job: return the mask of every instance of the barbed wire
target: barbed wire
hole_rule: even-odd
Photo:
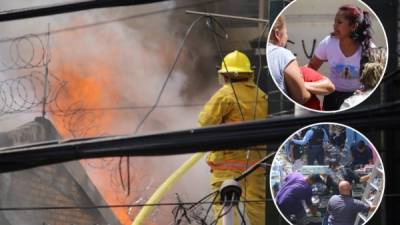
[[[2,51],[2,57],[0,60],[0,72],[3,72],[11,70],[28,69],[43,67],[46,65],[45,57],[46,53],[46,50],[44,42],[38,35],[34,34],[28,34],[23,36],[17,37],[11,40],[11,42],[0,43],[0,49],[8,49],[8,51]]]
[[[52,74],[49,74],[47,84],[46,105],[53,116],[60,117],[65,130],[71,136],[75,138],[80,137],[85,137],[89,134],[94,134],[101,135],[101,131],[96,119],[98,113],[84,110],[85,106],[83,101],[78,101],[66,106],[62,105],[59,101],[60,94],[69,91],[67,87],[67,82],[59,79],[58,77]],[[44,94],[44,90],[46,83],[43,72],[37,71],[32,71],[30,74],[16,77],[8,80],[0,81],[0,117],[7,114],[10,114],[32,110],[43,104]],[[35,113],[40,111],[38,109]]]
[[[4,115],[9,114],[31,111],[40,112],[44,117],[46,110],[51,111],[51,115],[59,118],[63,125],[64,131],[70,136],[74,138],[81,137],[86,137],[90,134],[101,135],[101,131],[96,119],[99,113],[91,111],[85,111],[86,106],[83,101],[78,101],[68,105],[62,104],[61,99],[62,94],[68,97],[68,93],[74,91],[67,88],[68,82],[59,78],[58,76],[48,71],[48,65],[51,59],[49,42],[50,34],[48,31],[47,40],[47,45],[44,37],[34,34],[29,34],[15,38],[10,42],[6,42],[0,43],[0,49],[8,49],[8,51],[3,51],[0,60],[0,72],[7,75],[8,79],[0,80],[0,117]],[[39,105],[43,105],[42,110],[39,111]],[[5,74],[10,73],[10,75]]]
[[[46,84],[44,78],[45,74],[40,71],[33,71],[26,75],[19,76],[15,78],[0,81],[0,115],[26,111],[33,109],[39,105],[43,103],[44,91],[43,91]],[[66,82],[61,80],[54,75],[50,74],[48,84],[48,93],[46,97],[48,104],[54,103],[60,91],[65,88]]]

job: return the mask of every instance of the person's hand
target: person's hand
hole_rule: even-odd
[[[372,205],[371,207],[370,205],[369,211],[372,211],[376,209],[378,207],[376,205]]]
[[[358,89],[353,93],[356,94],[362,94],[363,93],[362,90]]]
[[[368,181],[370,177],[369,173],[368,175],[367,175],[360,177],[360,183],[364,183]]]
[[[321,215],[322,217],[321,212],[317,211],[313,214],[311,214],[315,217],[321,217]]]

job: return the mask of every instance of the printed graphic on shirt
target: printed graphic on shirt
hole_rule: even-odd
[[[350,80],[359,79],[359,68],[353,65],[337,64],[333,66],[333,70],[335,71],[335,74],[338,74],[340,78]]]

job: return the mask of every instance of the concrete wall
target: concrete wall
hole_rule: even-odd
[[[0,174],[0,208],[44,207],[77,206],[84,206],[107,205],[103,198],[91,181],[86,172],[79,162],[71,162],[67,163],[52,165],[14,172]],[[94,209],[74,209],[52,210],[38,210],[18,211],[14,210],[4,211],[0,211],[0,225],[7,225],[77,225],[119,225],[121,224],[110,209]],[[58,139],[57,131],[47,119],[38,117],[33,121],[28,123],[8,132],[0,133],[0,147],[13,146]]]
[[[60,165],[48,166],[22,171],[3,174],[0,177],[0,203],[1,207],[43,207],[66,206],[91,206],[93,204],[84,191],[74,180],[66,170],[63,165],[59,164]],[[77,224],[82,225],[107,224],[106,220],[103,218],[97,209],[87,210],[73,209],[75,210],[67,210],[13,211],[3,211],[1,217],[3,221],[0,220],[1,224],[20,225],[33,225],[52,224],[64,225]]]

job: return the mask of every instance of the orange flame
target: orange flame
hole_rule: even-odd
[[[66,87],[57,97],[56,102],[58,111],[51,112],[51,118],[60,134],[65,138],[89,137],[112,133],[113,125],[116,120],[120,120],[119,116],[115,115],[115,111],[109,110],[104,110],[104,107],[108,107],[122,101],[118,90],[114,89],[112,86],[113,69],[108,67],[101,63],[90,62],[92,64],[83,64],[75,61],[75,63],[65,64],[52,69],[54,75],[60,79],[67,82]],[[118,196],[124,196],[124,193],[117,193],[109,186],[109,180],[111,176],[111,172],[106,170],[93,169],[85,163],[81,163],[88,175],[105,200],[109,205],[122,203],[118,200]],[[131,221],[127,213],[127,208],[112,208],[112,210],[122,225],[130,225]],[[129,203],[127,198],[123,204]]]

